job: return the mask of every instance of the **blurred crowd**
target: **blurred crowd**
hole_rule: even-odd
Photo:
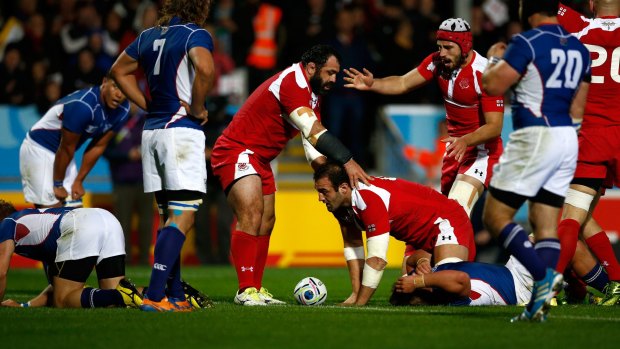
[[[443,19],[455,16],[456,0],[218,0],[214,2],[209,29],[216,39],[215,60],[219,75],[225,75],[237,68],[246,70],[246,92],[250,92],[268,76],[298,60],[303,50],[317,43],[331,43],[343,54],[343,67],[368,67],[378,76],[402,74],[413,68],[428,54],[435,49],[435,30]],[[0,3],[0,104],[26,105],[35,103],[42,114],[60,97],[79,89],[99,83],[119,53],[144,29],[155,25],[161,3],[142,0],[103,1],[87,0],[15,0]],[[389,103],[442,103],[437,89],[432,85],[403,96],[364,95],[343,88],[341,83],[325,103],[325,124],[342,138],[366,166],[373,166],[372,149],[367,149],[378,105]],[[484,55],[490,45],[499,40],[507,40],[512,34],[521,30],[518,20],[518,0],[471,0],[471,20],[475,49]],[[254,60],[251,52],[259,31],[263,31],[274,46],[273,60]],[[345,121],[358,127],[351,132],[343,133]],[[587,1],[571,1],[583,9]],[[223,89],[214,88],[214,96]]]

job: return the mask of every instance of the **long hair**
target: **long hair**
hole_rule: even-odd
[[[161,26],[166,26],[174,16],[180,18],[182,23],[194,23],[201,27],[205,27],[210,10],[212,0],[165,0],[161,12],[160,17],[157,24]]]

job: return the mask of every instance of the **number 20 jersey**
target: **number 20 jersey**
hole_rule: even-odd
[[[533,29],[513,36],[504,55],[504,60],[522,76],[515,88],[512,103],[513,126],[515,130],[531,126],[544,126],[548,127],[571,126],[572,122],[569,112],[573,98],[581,82],[586,78],[589,82],[590,68],[590,58],[589,53],[585,46],[558,24],[543,24]]]
[[[586,18],[579,13],[564,5],[560,5],[558,16],[559,23],[580,40],[590,51],[592,62],[592,78],[584,114],[583,127],[595,126],[599,127],[620,125],[620,18],[612,17]]]

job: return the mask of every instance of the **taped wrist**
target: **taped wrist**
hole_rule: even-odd
[[[365,257],[365,253],[364,248],[363,246],[359,246],[357,247],[344,247],[344,256],[346,261],[353,260],[358,260],[366,258]]]
[[[349,150],[344,146],[340,140],[328,132],[324,132],[318,138],[315,146],[316,150],[328,157],[330,159],[338,162],[344,164],[351,160],[353,156]]]

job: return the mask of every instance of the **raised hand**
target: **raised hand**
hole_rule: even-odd
[[[374,82],[374,78],[371,72],[365,68],[363,68],[363,73],[354,68],[346,69],[343,70],[345,74],[344,81],[348,83],[343,86],[349,88],[354,88],[360,90],[369,90],[372,86]]]

